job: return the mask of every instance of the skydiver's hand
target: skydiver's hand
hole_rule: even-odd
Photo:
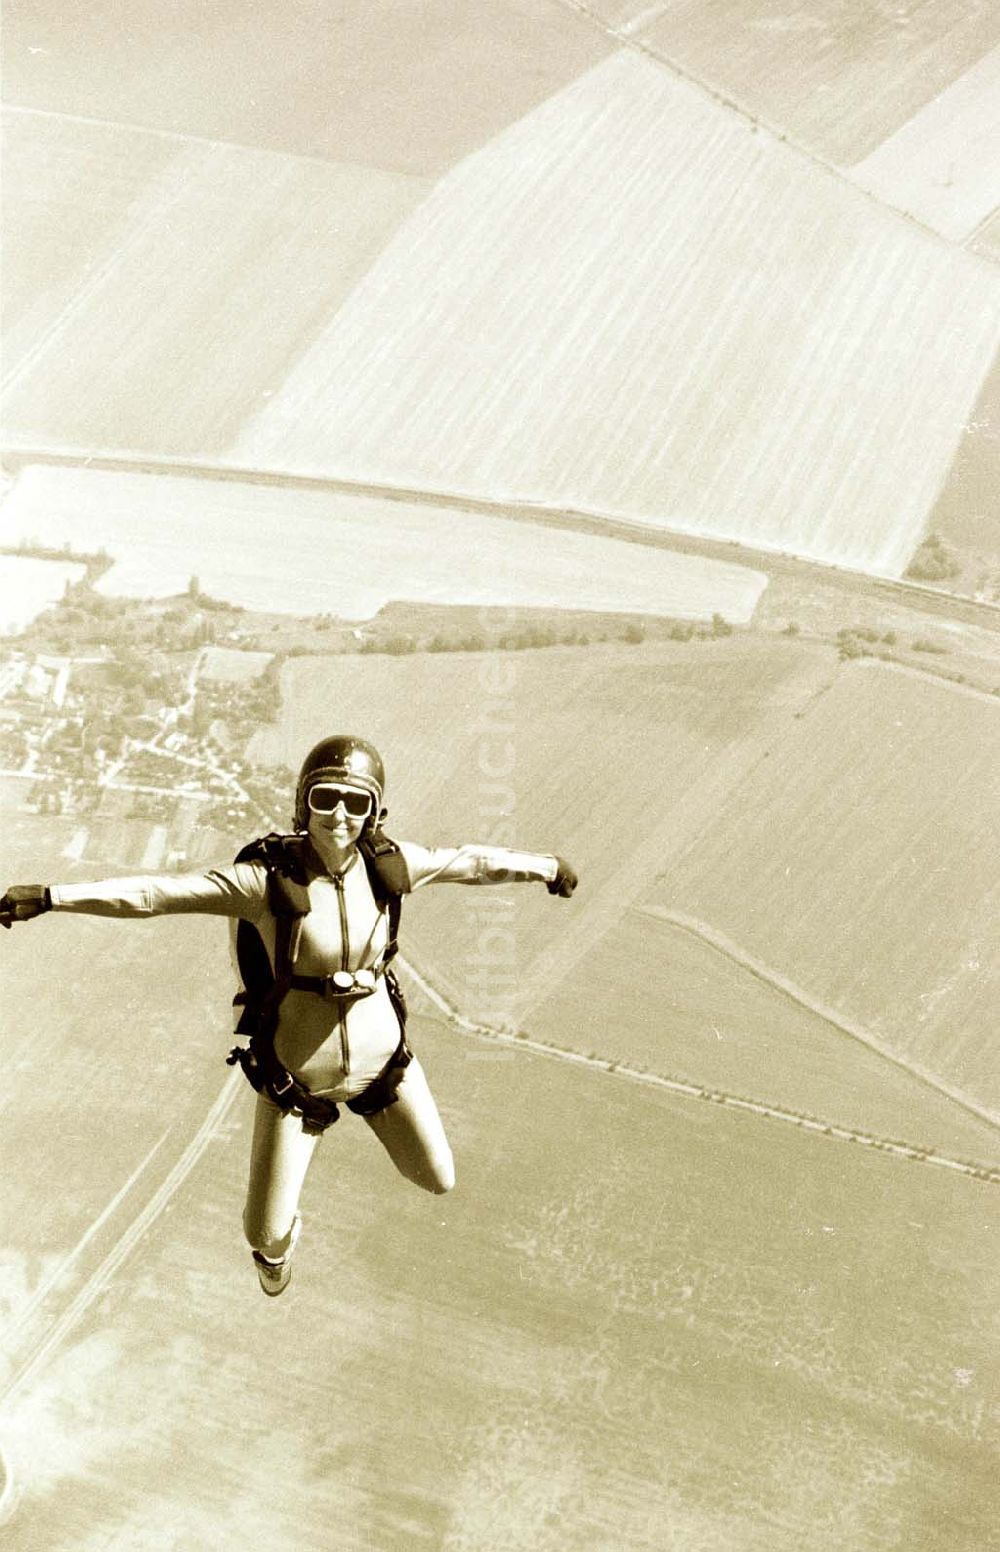
[[[0,899],[0,925],[9,929],[15,921],[28,921],[52,908],[48,888],[43,885],[12,885]]]
[[[567,898],[573,894],[578,882],[577,874],[568,862],[557,856],[555,859],[557,866],[556,878],[546,883],[547,891],[552,895]]]

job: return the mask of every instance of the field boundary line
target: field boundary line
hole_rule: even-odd
[[[242,141],[161,128],[132,121],[42,108],[30,105],[8,103],[3,106],[7,113],[91,126],[195,147],[247,153],[248,157],[278,159],[284,162],[307,163],[327,170],[331,165],[328,157],[304,152],[271,150]],[[386,176],[424,185],[433,181],[428,175],[393,172]]]
[[[994,260],[965,247],[969,240],[978,233],[978,226],[959,239],[950,239],[938,228],[887,197],[878,195],[851,176],[855,163],[841,163],[817,149],[791,129],[782,126],[760,111],[753,111],[735,95],[672,57],[663,47],[639,35],[643,27],[658,20],[670,8],[669,3],[653,4],[630,21],[617,24],[604,18],[585,0],[558,0],[563,7],[582,17],[623,51],[628,51],[665,70],[710,101],[756,130],[761,130],[820,172],[855,192],[881,211],[942,244],[967,253],[982,266],[993,267]],[[967,74],[965,69],[955,80]]]
[[[397,962],[449,1023],[474,1037],[567,1062],[628,1081],[794,1125],[805,1131],[864,1146],[907,1160],[935,1165],[1000,1186],[1000,1165],[979,1163],[942,1154],[931,1148],[857,1129],[693,1081],[643,1070],[617,1060],[597,1057],[481,1023],[464,1016],[440,994],[411,961],[400,955]]]
[[[995,709],[998,704],[996,692],[948,677],[945,673],[889,658],[866,655],[843,664],[849,672],[873,672],[883,670],[915,680],[922,684],[932,683],[951,693],[961,692],[979,701],[988,703]]]
[[[105,1289],[117,1271],[162,1213],[201,1157],[242,1087],[242,1072],[234,1067],[227,1075],[206,1116],[176,1162],[150,1200],[124,1232],[18,1372],[0,1396],[0,1403],[5,1405],[19,1394]]]
[[[861,1044],[994,1128],[1000,1129],[1000,1116],[920,1065],[907,1060],[862,1026],[845,1017],[739,946],[722,933],[696,918],[664,907],[631,905],[629,909],[649,918],[671,925],[703,942],[760,981]]]

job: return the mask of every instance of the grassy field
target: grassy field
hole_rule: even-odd
[[[175,1154],[203,1116],[205,1088],[221,1080],[228,1045],[225,1019],[232,978],[224,923],[207,933],[175,919],[128,925],[52,916],[34,933],[12,931],[3,935],[6,1082],[1,1106],[8,1139],[3,1161],[8,1185],[4,1242],[8,1275],[1,1300],[8,1315],[16,1315],[41,1267],[51,1271],[69,1252],[76,1239],[160,1141],[160,1164]],[[57,817],[20,816],[14,810],[16,783],[4,789],[4,871],[7,879],[68,880],[139,871],[152,825],[136,822],[113,826],[91,821],[85,861],[72,863],[66,855],[78,823]],[[29,1253],[25,1267],[9,1265],[12,1223],[31,1225],[20,1246]],[[38,1166],[56,1144],[61,1162],[58,1189],[52,1171]]]
[[[668,644],[520,654],[506,663],[507,682],[488,679],[489,657],[463,653],[417,660],[293,660],[283,672],[283,720],[254,740],[254,757],[295,768],[303,750],[335,724],[367,730],[387,755],[392,829],[430,844],[494,838],[572,857],[585,883],[570,910],[531,889],[465,896],[431,889],[407,909],[407,939],[416,963],[456,1007],[516,1028],[539,1001],[587,972],[631,904],[669,907],[703,920],[820,1002],[866,1028],[904,1058],[987,1106],[996,1105],[988,1053],[994,963],[988,940],[996,875],[994,789],[994,700],[876,664],[835,666],[816,646],[752,638],[708,644],[696,655]]]
[[[416,488],[565,505],[898,576],[912,556],[995,349],[1000,323],[996,276],[983,262],[924,233],[650,60],[623,51],[579,79],[442,178],[232,446],[237,462]]]
[[[772,751],[771,757],[715,816],[713,826],[685,856],[675,859],[655,892],[656,902],[685,910],[714,926],[840,1012],[861,1022],[912,1061],[948,1077],[985,1105],[997,1105],[996,1067],[989,1055],[997,973],[994,932],[998,868],[995,776],[999,727],[995,701],[874,664],[848,671]]]
[[[929,526],[949,543],[979,559],[980,564],[967,582],[967,591],[982,585],[983,574],[992,581],[1000,571],[1000,519],[990,495],[1000,479],[1000,358],[999,354],[986,378],[970,419],[968,431],[957,450],[955,460],[933,510]],[[996,222],[997,245],[996,258],[1000,261],[1000,221]]]
[[[460,653],[408,659],[295,659],[282,671],[282,720],[253,740],[251,757],[297,768],[304,750],[334,725],[366,731],[383,751],[389,773],[390,831],[431,845],[490,839],[572,857],[588,885],[570,912],[540,889],[461,891],[428,889],[407,911],[407,941],[418,963],[453,1001],[477,1017],[491,1008],[493,972],[475,961],[499,954],[499,976],[514,974],[518,990],[538,990],[569,970],[665,866],[665,849],[689,828],[710,822],[713,805],[744,775],[791,713],[828,681],[832,666],[825,653],[780,642],[738,643],[700,643],[698,652],[669,644],[552,649],[502,658]],[[488,940],[493,927],[505,934],[498,945]]]
[[[1000,1134],[907,1072],[893,1068],[877,1053],[708,944],[673,924],[643,915],[635,907],[552,992],[520,1010],[530,1036],[656,1074],[690,1080],[713,1090],[748,1097],[876,1135],[955,1153],[961,1159],[988,1162],[1000,1159]]]

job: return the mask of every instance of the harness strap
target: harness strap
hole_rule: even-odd
[[[269,902],[276,923],[272,979],[263,991],[239,991],[233,1003],[243,1009],[236,1032],[250,1036],[249,1048],[234,1047],[227,1058],[228,1065],[239,1064],[255,1091],[266,1093],[284,1111],[296,1111],[303,1116],[303,1130],[320,1133],[339,1119],[337,1103],[314,1094],[285,1068],[273,1051],[280,1004],[292,988],[352,1001],[371,994],[375,987],[343,990],[334,986],[330,977],[299,976],[294,970],[304,918],[310,907],[301,855],[304,838],[269,835],[241,850],[236,860],[259,858],[267,865]],[[373,970],[377,978],[384,974],[390,1000],[400,1022],[400,1043],[382,1071],[355,1100],[346,1101],[349,1108],[361,1115],[373,1115],[396,1101],[399,1084],[412,1056],[405,1039],[406,1001],[397,978],[387,966],[399,949],[396,939],[401,911],[401,896],[409,887],[406,863],[397,845],[378,831],[359,844],[376,901],[387,914],[387,944]]]
[[[301,929],[302,916],[288,913],[275,913],[274,977],[276,984],[290,979],[294,962],[297,955],[298,941]]]
[[[251,1086],[259,1093],[265,1093],[285,1113],[298,1112],[303,1118],[303,1131],[320,1135],[339,1119],[339,1103],[325,1097],[315,1095],[289,1072],[277,1058],[271,1045],[256,1049],[235,1046],[227,1058],[227,1065],[240,1065]],[[397,1047],[380,1073],[358,1096],[345,1102],[348,1109],[361,1116],[372,1116],[397,1102],[399,1087],[406,1069],[414,1057],[402,1032]]]
[[[240,1065],[247,1079],[256,1092],[265,1094],[285,1113],[296,1111],[302,1116],[304,1131],[319,1135],[339,1119],[339,1109],[337,1103],[321,1096],[314,1095],[291,1074],[275,1056],[272,1045],[252,1043],[249,1047],[234,1046],[226,1060],[228,1065]]]
[[[362,835],[358,843],[377,901],[387,912],[387,943],[382,956],[383,965],[388,964],[398,952],[398,931],[402,907],[402,896],[411,890],[408,868],[400,846],[379,828]]]
[[[406,1069],[414,1056],[402,1034],[397,1048],[380,1074],[358,1096],[345,1102],[347,1106],[353,1113],[364,1116],[376,1114],[397,1102],[399,1087]]]
[[[371,985],[363,985],[340,987],[336,984],[333,975],[322,976],[290,975],[287,981],[290,989],[308,991],[321,996],[329,995],[343,1000],[353,1000],[371,995],[376,989],[383,967],[379,966],[378,970],[373,970]]]

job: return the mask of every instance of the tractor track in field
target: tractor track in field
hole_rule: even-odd
[[[238,1068],[231,1069],[200,1126],[143,1208],[139,1211],[38,1342],[17,1362],[0,1398],[0,1408],[19,1395],[110,1284],[116,1272],[148,1232],[191,1173],[229,1111],[241,1087],[242,1075]],[[161,1138],[109,1204],[17,1318],[15,1325],[23,1328],[49,1292],[70,1271],[87,1244],[118,1207],[162,1143]]]
[[[707,924],[682,912],[655,906],[633,906],[638,914],[672,927],[698,940],[783,997],[829,1024],[841,1034],[865,1046],[883,1059],[993,1128],[1000,1128],[1000,1119],[995,1113],[971,1099],[956,1087],[919,1064],[901,1055],[865,1028],[841,1015]]]
[[[632,1067],[625,1062],[597,1057],[468,1019],[441,995],[411,961],[400,955],[398,962],[420,990],[453,1027],[479,1039],[571,1063],[627,1081],[791,1125],[825,1137],[866,1147],[903,1160],[935,1165],[981,1181],[1000,1185],[1000,1165],[961,1159],[926,1146],[856,1128],[695,1081]],[[976,1110],[979,1119],[992,1120]]]

